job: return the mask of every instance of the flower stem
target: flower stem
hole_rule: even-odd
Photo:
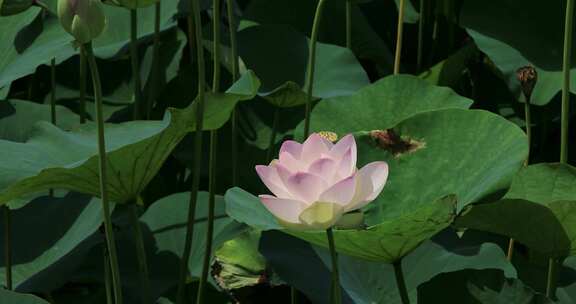
[[[112,276],[112,287],[114,292],[115,304],[121,304],[123,300],[122,295],[120,274],[119,270],[116,246],[111,216],[107,187],[107,161],[104,132],[104,125],[102,99],[102,92],[100,78],[96,61],[93,52],[91,43],[88,43],[83,46],[85,50],[92,77],[95,102],[95,106],[98,140],[99,172],[100,182],[100,191],[102,204],[106,238],[110,261],[110,268]]]
[[[298,304],[298,292],[296,288],[292,286],[290,290],[291,292],[291,304]]]
[[[555,258],[550,258],[549,260],[547,277],[546,294],[547,297],[553,300],[556,300],[557,275],[558,267],[558,260]]]
[[[134,239],[136,243],[136,249],[139,268],[139,272],[140,276],[142,293],[142,303],[147,304],[152,304],[152,298],[150,292],[151,285],[149,279],[149,273],[145,245],[142,231],[140,226],[139,217],[138,205],[136,203],[132,203],[130,207],[130,218],[132,227],[134,234]]]
[[[84,48],[81,47],[79,52],[80,56],[79,79],[80,83],[79,84],[79,95],[80,117],[80,123],[83,124],[86,122],[87,113],[86,112],[86,80],[87,76],[86,69],[86,56]]]
[[[418,39],[417,60],[417,72],[420,72],[422,68],[422,64],[423,42],[424,21],[425,15],[425,2],[428,0],[420,0],[419,12],[420,14],[418,28]]]
[[[131,60],[133,83],[134,104],[133,111],[133,120],[139,120],[141,113],[141,91],[140,70],[139,66],[138,45],[137,29],[138,23],[138,14],[137,9],[130,9],[130,44]]]
[[[56,65],[55,58],[53,58],[52,57],[50,66],[51,74],[51,90],[50,99],[51,119],[51,123],[55,125],[56,125],[57,121],[56,112],[56,93],[55,95],[56,88]]]
[[[330,302],[333,304],[341,304],[341,290],[339,280],[338,258],[336,250],[334,238],[332,228],[328,228],[326,231],[331,257],[332,267],[332,278]]]
[[[230,31],[231,59],[232,57],[232,81],[235,82],[239,76],[239,61],[237,52],[237,39],[236,35],[237,31],[234,13],[234,9],[232,0],[226,0],[228,22]],[[238,186],[238,117],[237,108],[235,107],[232,113],[231,123],[232,127],[231,133],[232,141],[232,154],[231,158],[232,162],[232,186]]]
[[[401,55],[402,49],[403,26],[404,20],[404,12],[405,0],[401,0],[399,1],[398,14],[397,34],[396,41],[396,45],[394,65],[394,74],[399,74],[400,70]]]
[[[7,290],[13,290],[12,265],[12,241],[11,212],[8,206],[4,205],[6,206],[2,206],[3,211],[4,215],[4,256],[5,260],[4,261],[6,272],[6,282],[5,282]]]
[[[56,89],[56,65],[55,58],[52,58],[51,61],[50,65],[51,81],[50,104],[51,123],[55,125],[57,124],[56,109],[56,93],[55,95]],[[49,196],[52,197],[54,196],[54,189],[50,187],[49,192]]]
[[[192,246],[197,199],[200,181],[200,172],[202,161],[202,141],[203,119],[205,92],[205,67],[204,54],[202,46],[203,41],[202,32],[202,23],[200,17],[200,9],[199,0],[189,0],[191,12],[187,19],[188,21],[189,48],[191,52],[191,59],[194,55],[195,46],[198,46],[196,50],[198,69],[198,94],[196,100],[197,105],[196,112],[196,125],[194,150],[194,166],[192,178],[192,184],[188,212],[187,228],[184,251],[181,259],[177,295],[177,304],[184,304],[185,285],[188,269],[188,263],[190,256]]]
[[[408,304],[410,303],[406,286],[402,269],[402,261],[401,259],[393,263],[397,285],[398,290],[403,304]]]
[[[351,50],[352,48],[352,0],[346,0],[346,47]]]
[[[273,122],[271,135],[270,137],[269,146],[267,151],[267,155],[266,162],[269,163],[273,158],[275,144],[278,126],[279,122],[280,115],[280,108],[276,107],[274,110]]]
[[[155,3],[155,18],[154,25],[153,48],[152,68],[151,77],[151,88],[148,101],[146,105],[146,119],[150,119],[153,106],[155,99],[157,98],[159,81],[160,51],[160,26],[161,8],[161,4],[160,0]]]
[[[208,218],[206,234],[206,245],[204,253],[202,272],[199,282],[196,304],[200,304],[204,303],[203,297],[206,286],[212,251],[214,223],[215,194],[216,178],[217,149],[218,133],[218,129],[210,131],[209,185],[209,201]],[[220,43],[220,25],[221,13],[220,0],[213,0],[213,72],[212,93],[219,93],[220,77],[220,54],[221,50]]]
[[[203,261],[202,274],[200,278],[196,303],[201,304],[205,303],[203,298],[207,280],[210,264],[213,240],[214,222],[215,196],[216,170],[216,157],[218,134],[217,130],[212,130],[210,133],[210,151],[209,170],[210,174],[209,181],[209,202],[208,217],[206,235],[206,244]]]
[[[574,7],[574,0],[567,0],[565,16],[564,37],[563,60],[563,72],[562,95],[561,120],[561,142],[560,163],[567,163],[568,143],[569,106],[570,90],[570,71],[571,63],[572,41],[572,34]],[[554,258],[549,258],[549,267],[546,293],[549,298],[555,299],[557,280],[557,267],[558,261]]]
[[[106,246],[107,245],[103,245],[104,249],[103,254],[104,252],[104,281],[106,294],[107,304],[113,304],[113,298],[111,285],[110,278],[111,275],[110,270],[110,263],[108,257],[108,252]]]
[[[307,95],[305,112],[305,116],[304,137],[308,137],[310,129],[310,116],[313,94],[314,73],[315,71],[316,44],[318,37],[319,28],[324,6],[325,0],[319,0],[317,6],[313,23],[312,31],[310,40],[308,61],[306,79]]]
[[[568,0],[566,6],[564,34],[563,64],[562,102],[561,115],[561,146],[560,163],[567,163],[568,141],[569,106],[570,82],[571,53],[572,51],[572,30],[574,6],[574,0]]]

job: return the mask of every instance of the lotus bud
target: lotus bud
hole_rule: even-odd
[[[106,19],[101,2],[98,0],[58,0],[58,15],[63,28],[75,38],[77,43],[84,44],[90,42],[101,34],[106,25]]]
[[[302,144],[292,141],[285,141],[281,147],[278,159],[273,160],[269,166],[256,166],[257,173],[266,186],[275,195],[259,195],[261,202],[278,220],[285,227],[296,230],[322,230],[334,226],[348,212],[360,209],[377,197],[383,189],[388,176],[388,166],[386,162],[380,161],[369,163],[359,170],[356,166],[357,150],[355,140],[351,134],[346,136],[334,144],[324,136],[314,133]],[[358,223],[348,223],[347,226],[359,227]],[[361,219],[361,215],[356,215],[356,222]]]
[[[32,6],[34,4],[33,0],[0,0],[0,16],[8,16],[17,14],[22,12],[26,10]]]

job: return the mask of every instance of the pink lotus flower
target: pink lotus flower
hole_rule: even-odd
[[[256,171],[264,183],[274,195],[260,195],[261,202],[283,225],[289,228],[301,230],[315,230],[326,229],[334,225],[344,213],[362,208],[377,197],[385,185],[388,175],[388,166],[386,162],[379,161],[368,164],[359,170],[356,168],[357,151],[355,139],[352,135],[347,135],[335,144],[315,133],[302,144],[292,141],[285,141],[281,147],[278,160],[273,160],[269,166],[256,165]]]

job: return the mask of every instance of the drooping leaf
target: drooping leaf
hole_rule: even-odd
[[[62,188],[99,196],[99,185],[96,125],[92,123],[86,124],[71,132],[66,132],[46,122],[41,122],[36,125],[32,135],[26,143],[17,143],[0,139],[0,148],[8,155],[0,164],[0,204],[4,204],[21,196],[34,193],[51,188]],[[120,203],[126,203],[137,198],[140,193],[160,168],[164,161],[185,134],[195,129],[195,117],[196,103],[183,110],[172,109],[162,121],[136,121],[118,124],[107,124],[105,132],[109,171],[108,184],[110,200]],[[207,98],[204,122],[204,130],[219,129],[228,119],[235,104],[240,100],[253,98],[260,82],[250,71],[231,87],[227,93],[209,94]],[[26,160],[25,163],[16,160]]]

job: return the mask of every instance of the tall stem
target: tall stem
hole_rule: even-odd
[[[314,74],[315,70],[316,44],[318,37],[319,28],[324,6],[325,0],[319,0],[317,6],[313,23],[312,31],[310,41],[309,51],[306,80],[307,94],[305,113],[305,118],[304,137],[308,137],[310,129],[310,116],[313,93]]]
[[[177,293],[177,303],[180,304],[184,303],[185,285],[188,269],[188,263],[191,251],[193,238],[195,214],[200,180],[200,172],[202,161],[202,141],[203,119],[205,92],[205,67],[204,54],[202,46],[203,41],[202,32],[202,25],[200,17],[200,9],[199,0],[189,0],[191,11],[188,20],[189,48],[193,59],[195,46],[197,46],[196,52],[198,69],[198,94],[196,100],[197,105],[196,112],[196,123],[194,161],[194,166],[192,178],[192,184],[188,210],[188,217],[185,244],[184,250],[180,265],[179,279]]]
[[[86,56],[84,48],[80,47],[80,56],[79,79],[79,95],[80,117],[80,123],[83,124],[86,122],[86,115],[87,117],[86,108],[86,80],[87,76],[86,69]]]
[[[555,258],[550,258],[549,261],[547,277],[546,292],[546,296],[552,300],[556,300],[557,275],[558,267],[558,260]]]
[[[150,289],[151,287],[149,279],[149,272],[146,252],[145,245],[141,228],[139,220],[139,215],[138,206],[136,203],[132,203],[130,207],[130,218],[132,227],[134,234],[134,239],[136,243],[136,249],[139,268],[139,272],[140,276],[142,293],[142,303],[147,304],[152,304],[152,297],[150,293]]]
[[[425,2],[428,0],[420,0],[419,13],[418,36],[417,62],[417,70],[418,74],[421,70],[422,68],[422,64],[423,42],[424,21],[425,17]]]
[[[215,194],[216,174],[217,152],[218,130],[215,129],[210,132],[210,147],[209,170],[209,201],[208,218],[206,234],[206,245],[204,253],[202,272],[199,283],[196,303],[200,304],[204,303],[203,297],[206,286],[212,251],[214,223]],[[219,93],[220,77],[220,53],[221,49],[220,44],[220,29],[221,13],[220,0],[213,0],[213,70],[212,93]]]
[[[12,266],[12,237],[11,216],[11,212],[8,206],[2,206],[4,217],[4,256],[5,260],[4,261],[6,272],[6,289],[11,290],[13,289]]]
[[[56,65],[55,58],[52,58],[50,66],[51,74],[51,90],[50,99],[51,119],[51,123],[55,125],[56,125],[57,121],[56,112],[56,93],[55,95],[56,87]]]
[[[216,157],[218,134],[217,130],[212,130],[210,133],[210,151],[209,170],[210,174],[209,181],[209,202],[208,217],[206,235],[206,244],[203,261],[202,274],[200,278],[196,303],[201,304],[205,303],[203,298],[207,280],[210,264],[213,240],[214,222],[215,196],[216,170]]]
[[[101,200],[102,204],[106,238],[110,261],[110,266],[112,277],[112,284],[115,300],[115,304],[120,304],[123,302],[121,286],[121,282],[118,262],[116,245],[112,223],[107,185],[107,161],[104,132],[104,125],[102,99],[101,83],[97,65],[93,52],[91,42],[84,45],[89,66],[91,71],[95,101],[95,107],[97,128],[98,142],[99,170]]]
[[[405,0],[400,0],[398,10],[399,10],[398,15],[397,34],[396,41],[396,45],[394,65],[394,74],[399,74],[400,70],[401,55],[402,49],[403,26],[404,20],[404,12]]]
[[[154,25],[153,48],[152,68],[151,77],[151,90],[149,96],[148,102],[146,104],[146,119],[150,119],[153,106],[154,102],[157,97],[158,93],[159,80],[160,50],[160,30],[161,4],[160,0],[155,3],[155,18]]]
[[[113,295],[110,279],[111,275],[110,270],[110,264],[108,256],[108,252],[106,247],[104,244],[104,250],[103,252],[104,256],[103,261],[104,259],[104,280],[107,303],[108,304],[114,304]]]
[[[402,269],[402,261],[401,259],[393,263],[397,285],[398,291],[400,295],[403,304],[408,304],[410,303],[408,294],[406,286]]]
[[[328,228],[326,231],[329,247],[331,257],[332,269],[331,295],[331,304],[341,304],[341,290],[339,280],[339,273],[338,260],[332,228]]]
[[[346,0],[346,47],[351,50],[352,48],[352,0]]]
[[[230,31],[230,40],[232,64],[232,79],[234,83],[238,79],[239,75],[239,63],[237,47],[237,42],[236,31],[237,33],[235,18],[234,13],[234,9],[232,0],[226,0],[228,22]],[[238,117],[237,108],[235,107],[232,113],[231,123],[232,125],[232,173],[232,185],[237,187],[238,183]]]
[[[526,160],[526,166],[529,162],[531,149],[532,139],[531,115],[530,104],[530,99],[528,96],[524,104],[525,118],[526,129],[526,133],[528,144],[529,149],[528,150],[528,154]]]
[[[140,70],[139,66],[138,45],[137,29],[138,23],[138,14],[137,9],[130,9],[130,44],[131,60],[133,83],[134,104],[133,111],[133,116],[134,120],[140,119],[141,111],[141,89]]]
[[[562,114],[561,125],[561,146],[560,163],[567,163],[568,141],[569,105],[570,83],[571,51],[572,53],[572,32],[573,22],[574,0],[567,0],[565,17],[564,38],[563,61],[563,72],[562,95],[562,108],[561,110]]]
[[[561,122],[561,142],[560,163],[567,163],[568,143],[569,107],[571,55],[572,49],[572,35],[574,6],[574,0],[567,0],[565,16],[564,38],[563,59],[563,72],[562,95]],[[557,281],[557,273],[558,261],[554,258],[549,258],[549,267],[547,283],[547,296],[555,300]]]
[[[279,125],[280,109],[279,107],[275,107],[274,112],[272,130],[270,138],[269,145],[267,152],[267,156],[266,161],[268,164],[272,159],[273,157],[276,138],[278,126]]]
[[[50,104],[50,109],[51,123],[54,125],[58,124],[57,123],[56,110],[56,93],[55,95],[56,89],[56,65],[55,58],[52,58],[51,61],[50,65],[51,81]],[[52,197],[54,196],[54,189],[50,188],[49,191],[49,196]]]

